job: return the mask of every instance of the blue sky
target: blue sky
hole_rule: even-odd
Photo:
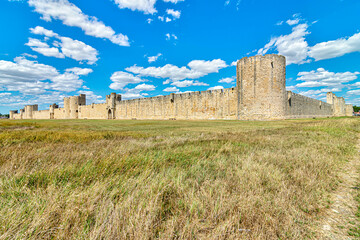
[[[8,0],[1,0],[0,5],[0,27],[2,34],[0,40],[0,113],[6,113],[11,109],[18,109],[27,104],[39,104],[41,109],[45,109],[52,103],[62,103],[63,97],[83,93],[87,94],[88,103],[99,103],[105,101],[105,95],[114,92],[122,94],[125,99],[163,95],[175,92],[200,91],[210,89],[227,88],[235,86],[236,69],[234,63],[242,57],[273,53],[285,55],[287,59],[287,89],[310,97],[325,100],[326,91],[333,91],[336,95],[345,97],[348,103],[360,104],[360,83],[358,79],[360,75],[360,0],[305,0],[301,1],[277,0],[215,0],[211,1],[199,0]]]

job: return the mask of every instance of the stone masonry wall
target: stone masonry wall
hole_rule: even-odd
[[[333,112],[332,105],[318,100],[307,97],[288,91],[287,94],[286,114],[286,118],[290,119],[297,118],[302,118],[323,117],[332,116]]]
[[[38,111],[38,105],[29,105],[17,112],[11,110],[10,115],[12,119],[140,119],[167,120],[171,119],[184,120],[209,119],[250,120],[270,120],[292,118],[304,118],[334,116],[352,116],[352,106],[345,104],[344,98],[337,97],[332,93],[327,93],[327,103],[290,92],[286,92],[285,86],[286,76],[286,62],[285,57],[271,54],[240,59],[237,64],[237,87],[233,88],[195,92],[129,100],[122,100],[121,95],[114,93],[106,96],[106,102],[102,104],[96,104],[86,105],[86,95],[81,95],[64,98],[64,108],[58,108],[57,104],[50,105],[50,110]]]
[[[50,119],[50,110],[42,110],[40,111],[35,111],[34,110],[33,115],[32,119]]]
[[[92,105],[87,105],[79,106],[79,119],[107,119],[107,110],[106,112],[107,105],[105,104],[90,104]]]
[[[235,88],[229,88],[229,89],[195,92],[180,94],[170,94],[172,95],[140,99],[128,100],[121,101],[117,103],[115,115],[116,119],[166,119],[164,120],[173,119],[236,119],[236,112],[237,108],[236,103],[236,92]]]

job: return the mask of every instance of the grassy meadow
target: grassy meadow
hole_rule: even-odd
[[[329,207],[331,193],[335,191],[339,182],[338,174],[344,164],[357,153],[356,146],[360,129],[360,120],[355,118],[331,118],[327,119],[293,120],[265,122],[231,121],[120,121],[90,120],[44,120],[0,121],[0,239],[316,239],[315,222]]]

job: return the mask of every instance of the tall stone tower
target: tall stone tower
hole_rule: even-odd
[[[118,94],[114,93],[110,93],[112,94],[106,96],[107,112],[107,119],[116,119],[116,107],[117,103],[121,101],[122,100],[122,96]]]
[[[64,102],[65,116],[66,119],[78,119],[79,114],[79,106],[86,105],[86,95],[84,94],[80,94],[80,96],[73,96],[66,98],[64,98]]]
[[[25,107],[25,115],[24,119],[33,119],[33,113],[34,111],[38,111],[38,105],[28,105],[26,106]]]
[[[237,83],[238,107],[238,119],[245,120],[284,119],[286,114],[286,60],[284,56],[271,54],[263,56],[246,57],[238,61],[237,66]]]

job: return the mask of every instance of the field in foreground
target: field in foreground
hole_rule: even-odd
[[[0,121],[0,239],[228,239],[313,239],[318,238],[313,230],[316,219],[324,213],[331,203],[330,196],[336,189],[339,182],[338,174],[344,164],[356,154],[357,137],[360,130],[360,120],[353,118],[300,120],[265,122],[214,121],[103,121],[99,120],[35,121]]]

